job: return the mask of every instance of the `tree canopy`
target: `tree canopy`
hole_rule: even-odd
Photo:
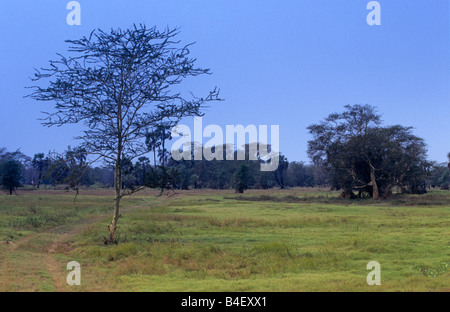
[[[7,153],[5,148],[0,148],[0,184],[3,189],[8,191],[11,196],[14,190],[22,185],[23,175],[23,171],[24,167],[21,161],[26,156],[18,151],[11,153]]]
[[[331,114],[320,123],[311,125],[307,128],[314,138],[308,142],[308,154],[315,164],[326,167],[331,177],[332,184],[335,188],[347,191],[357,189],[361,197],[364,192],[375,199],[390,196],[394,187],[398,187],[402,192],[416,193],[425,192],[426,169],[430,166],[426,159],[426,147],[423,139],[413,135],[411,127],[405,127],[398,125],[381,127],[381,117],[377,112],[375,107],[368,105],[347,105],[344,112]]]

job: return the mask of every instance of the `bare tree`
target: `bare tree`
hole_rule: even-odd
[[[82,142],[82,147],[91,155],[96,155],[114,167],[115,204],[112,222],[109,226],[109,243],[113,242],[118,220],[121,199],[144,188],[144,186],[129,190],[122,188],[122,164],[125,159],[129,161],[148,153],[144,141],[147,130],[164,122],[177,123],[182,117],[202,115],[201,108],[209,101],[219,100],[217,88],[212,91],[204,98],[198,98],[193,95],[189,100],[178,91],[172,90],[186,78],[210,73],[209,69],[195,67],[195,59],[189,57],[191,44],[180,46],[180,42],[174,39],[179,33],[178,29],[167,29],[161,32],[154,27],[149,29],[144,25],[134,26],[127,30],[113,29],[108,33],[101,30],[95,30],[87,37],[77,40],[68,40],[70,57],[59,55],[59,61],[50,61],[50,68],[37,69],[33,81],[45,80],[48,84],[45,88],[40,85],[32,86],[33,92],[28,96],[36,100],[55,102],[55,112],[47,113],[42,124],[48,126],[59,126],[70,124],[83,123],[87,128],[79,138]]]

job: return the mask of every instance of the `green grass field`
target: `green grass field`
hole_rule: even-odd
[[[83,190],[74,204],[74,194],[61,191],[19,191],[17,196],[0,195],[0,291],[309,291],[450,291],[450,191],[435,191],[419,196],[399,196],[387,201],[353,200],[338,199],[338,193],[313,189],[292,189],[288,190],[251,190],[240,196],[231,191],[182,191],[172,196],[157,197],[158,192],[146,191],[124,200],[118,229],[119,245],[104,245],[113,204],[112,190]],[[81,286],[66,285],[67,265],[71,260],[81,263]],[[366,264],[371,261],[378,261],[381,265],[381,286],[368,286]]]

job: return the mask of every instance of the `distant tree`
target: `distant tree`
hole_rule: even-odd
[[[2,188],[8,190],[10,194],[18,187],[22,186],[25,181],[26,168],[31,167],[31,158],[24,154],[18,150],[14,152],[8,152],[6,148],[0,148],[0,184]]]
[[[329,173],[327,172],[327,168],[316,164],[311,165],[311,169],[313,173],[314,186],[323,187],[325,187],[330,186],[330,182]]]
[[[161,144],[160,140],[159,139],[159,132],[157,131],[150,131],[146,133],[146,144],[149,151],[152,151],[153,155],[153,165],[156,170],[157,164],[157,150]]]
[[[165,122],[167,123],[162,123],[152,128],[152,130],[146,133],[146,143],[148,150],[153,152],[154,164],[155,169],[157,165],[157,155],[158,153],[159,163],[164,167],[168,160],[169,156],[168,150],[166,148],[166,141],[172,139],[171,128],[176,124],[169,122]]]
[[[48,160],[48,168],[46,172],[46,178],[52,187],[62,184],[66,183],[69,175],[69,167],[63,154],[59,154],[55,152],[51,152],[53,153],[49,153]]]
[[[106,167],[94,167],[96,168],[92,168],[92,172],[91,173],[93,177],[94,182],[98,182],[99,183],[105,187],[113,187],[114,185],[114,170],[110,168]]]
[[[158,136],[161,143],[158,155],[162,167],[166,167],[165,166],[167,162],[170,157],[170,153],[169,152],[166,148],[166,142],[167,140],[171,140],[172,136],[170,128],[171,129],[173,125],[174,124],[168,123],[164,124],[157,127],[157,130],[159,134]]]
[[[66,178],[64,182],[68,184],[68,188],[76,190],[78,195],[79,189],[79,184],[89,186],[92,182],[89,177],[86,173],[90,165],[87,159],[88,157],[88,153],[84,147],[79,147],[71,148],[70,145],[64,153],[64,160],[66,163],[68,168],[68,172]]]
[[[123,158],[121,164],[120,164],[122,172],[122,182],[121,189],[124,190],[128,189],[129,190],[133,191],[140,187],[142,185],[139,185],[135,175],[135,167],[131,159],[129,158]]]
[[[36,187],[37,188],[39,188],[42,180],[44,171],[48,168],[48,159],[46,159],[44,153],[37,153],[39,154],[35,154],[32,161],[32,166],[37,170],[38,174],[38,181]]]
[[[375,177],[380,189],[380,196],[384,197],[391,194],[391,189],[395,187],[399,188],[403,193],[421,194],[426,192],[426,181],[431,163],[426,158],[427,149],[424,140],[412,134],[412,128],[397,125],[376,129],[370,135],[370,141],[373,146],[368,156],[368,158],[375,169]]]
[[[22,175],[23,165],[19,161],[12,158],[1,161],[0,164],[0,183],[3,189],[8,190],[9,194],[12,195],[13,191],[18,187],[22,186],[22,180],[23,176]]]
[[[439,181],[440,188],[443,190],[449,190],[450,186],[450,169],[448,168],[447,167],[445,171],[444,169],[440,177],[438,183]]]
[[[44,126],[59,126],[68,124],[83,123],[88,129],[78,138],[82,140],[82,147],[90,154],[102,158],[114,168],[115,176],[114,184],[115,194],[115,203],[112,221],[109,227],[109,243],[113,242],[119,216],[120,202],[123,197],[141,190],[146,186],[126,190],[122,190],[122,164],[124,159],[133,160],[149,152],[144,143],[147,130],[166,122],[176,124],[182,117],[202,115],[201,109],[205,103],[218,99],[218,90],[213,90],[206,97],[187,99],[171,88],[178,85],[186,78],[210,73],[208,69],[195,67],[195,59],[189,57],[189,45],[179,47],[179,42],[174,39],[178,33],[177,29],[168,29],[161,32],[154,28],[148,28],[144,25],[135,26],[129,29],[113,29],[108,33],[101,30],[93,31],[90,36],[77,40],[69,40],[71,57],[60,56],[60,60],[50,62],[50,68],[38,70],[35,74],[35,81],[52,79],[46,88],[41,85],[32,87],[34,91],[29,96],[39,101],[51,101],[56,103],[55,111],[47,115]]]
[[[278,185],[279,185],[281,189],[284,189],[286,185],[285,183],[286,181],[286,173],[289,166],[289,163],[287,159],[284,155],[280,154],[279,157],[279,164],[277,168],[273,173],[274,173],[275,180]]]
[[[137,184],[142,185],[146,185],[145,181],[146,175],[148,175],[150,171],[151,163],[150,165],[150,160],[146,157],[142,156],[137,160],[134,166],[134,172],[137,183]]]
[[[399,187],[403,192],[416,193],[425,192],[425,182],[427,169],[430,165],[426,160],[426,150],[424,140],[411,134],[411,128],[400,126],[381,127],[381,117],[373,106],[367,105],[347,105],[344,112],[331,114],[319,124],[315,124],[307,127],[314,138],[308,142],[308,154],[316,165],[327,168],[330,175],[333,186],[346,192],[357,189],[360,196],[364,191],[375,200],[380,198],[389,196],[393,187]]]
[[[236,193],[242,193],[249,188],[251,183],[252,183],[252,176],[251,174],[249,165],[245,163],[242,163],[238,168],[233,177],[234,181],[234,186]]]
[[[432,163],[429,174],[428,181],[427,181],[431,188],[432,187],[439,187],[443,190],[448,190],[450,187],[450,168],[448,167],[448,163]]]
[[[294,162],[289,163],[289,167],[287,173],[287,180],[289,185],[295,187],[295,186],[300,187],[310,187],[314,186],[314,168],[305,164],[304,162],[298,162],[294,161]]]
[[[445,190],[449,190],[450,188],[450,153],[448,153],[447,156],[448,157],[447,170],[444,170],[439,180],[440,186],[441,184],[441,189]]]
[[[259,184],[260,188],[265,189],[269,189],[271,186],[269,182],[268,174],[266,173],[264,173],[260,175],[259,180]]]
[[[187,164],[181,163],[181,164],[177,166],[179,174],[179,176],[178,187],[183,190],[188,190],[191,184],[195,184],[197,177],[193,175],[193,171],[191,167]]]

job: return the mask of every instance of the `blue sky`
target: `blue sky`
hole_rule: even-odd
[[[51,111],[53,105],[22,98],[27,92],[34,67],[46,66],[49,59],[56,59],[56,53],[65,53],[67,46],[63,41],[87,35],[94,29],[126,28],[137,22],[162,28],[168,26],[181,28],[180,38],[184,43],[197,42],[191,51],[200,66],[211,68],[213,75],[186,81],[186,88],[201,96],[217,85],[224,100],[207,109],[203,124],[231,124],[280,125],[280,149],[291,160],[309,161],[306,154],[308,135],[306,127],[321,120],[330,113],[341,111],[345,104],[371,104],[377,106],[386,124],[398,124],[415,127],[414,133],[427,141],[431,160],[445,161],[450,148],[450,97],[449,2],[445,0],[381,0],[381,26],[369,26],[366,22],[368,0],[335,1],[329,0],[237,0],[93,1],[81,0],[81,26],[69,26],[66,22],[68,1],[58,0],[2,1],[0,8],[1,47],[0,52],[0,145],[12,150],[19,149],[31,156],[35,153],[53,150],[61,152],[69,145],[76,145],[72,138],[80,133],[81,127],[44,128],[40,123],[41,111]]]

